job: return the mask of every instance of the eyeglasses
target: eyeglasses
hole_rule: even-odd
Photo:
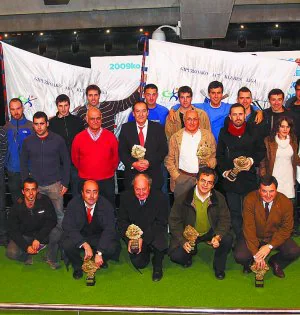
[[[190,123],[192,122],[196,122],[200,119],[198,118],[187,118],[186,121]]]
[[[204,179],[200,179],[200,182],[203,184],[205,184],[209,186],[213,186],[214,184],[214,182],[212,181],[208,181]]]

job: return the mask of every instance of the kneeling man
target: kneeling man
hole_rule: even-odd
[[[300,247],[290,238],[293,228],[293,206],[291,201],[283,194],[277,191],[278,184],[276,178],[272,176],[265,176],[260,178],[259,189],[248,194],[244,200],[243,215],[243,233],[244,237],[240,239],[236,247],[234,254],[236,261],[244,266],[244,273],[251,273],[249,265],[254,261],[258,269],[264,269],[267,256],[274,250],[279,251],[269,259],[269,263],[273,271],[274,275],[281,278],[285,277],[283,269],[300,255]]]
[[[169,252],[170,258],[173,262],[183,265],[185,267],[190,267],[192,264],[192,255],[197,254],[197,243],[204,241],[211,244],[215,251],[213,266],[216,278],[220,280],[224,280],[227,256],[232,246],[232,237],[230,233],[230,214],[225,199],[221,193],[213,189],[215,183],[217,179],[215,171],[208,167],[204,167],[199,170],[197,177],[197,185],[184,194],[178,197],[173,205],[169,219],[169,224],[171,236],[171,240]],[[195,241],[196,244],[193,250],[191,244],[183,235],[185,228],[190,225],[200,234]]]
[[[145,174],[137,174],[133,181],[133,190],[126,191],[121,194],[120,207],[118,214],[118,227],[123,238],[128,244],[128,250],[131,261],[136,268],[144,268],[149,264],[151,251],[154,254],[152,260],[153,270],[152,281],[160,281],[163,275],[162,270],[162,264],[165,252],[168,247],[167,218],[168,218],[168,203],[165,196],[162,192],[151,189],[151,180],[149,176]],[[138,226],[143,232],[138,241],[138,250],[136,254],[132,253],[131,246],[133,241],[126,237],[127,228],[132,224]]]
[[[81,250],[84,250],[84,260],[91,259],[95,253],[95,263],[98,268],[107,268],[107,260],[112,259],[117,260],[120,250],[120,246],[116,228],[116,221],[114,213],[114,209],[110,202],[99,194],[99,188],[97,182],[92,180],[88,180],[83,183],[82,194],[75,197],[69,202],[63,221],[63,228],[64,232],[63,245],[65,252],[71,263],[74,270],[73,275],[74,279],[79,279],[83,276],[82,267],[83,261],[81,255]]]
[[[23,197],[19,198],[13,206],[8,217],[8,230],[10,239],[6,252],[7,258],[18,260],[23,262],[26,264],[31,265],[33,261],[32,257],[40,251],[49,241],[49,237],[52,230],[54,234],[57,221],[56,213],[53,205],[50,199],[45,195],[38,193],[38,185],[36,181],[30,177],[24,180],[22,192]],[[49,248],[48,255],[53,256]]]

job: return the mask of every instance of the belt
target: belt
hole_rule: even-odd
[[[185,175],[187,175],[193,177],[197,177],[198,174],[196,173],[190,173],[185,171],[181,169],[179,169],[179,173],[180,172]]]

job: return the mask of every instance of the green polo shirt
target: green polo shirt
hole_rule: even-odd
[[[203,202],[198,198],[195,190],[194,195],[194,201],[196,213],[196,219],[195,228],[199,234],[201,236],[205,234],[209,231],[211,227],[209,221],[207,212],[208,204],[210,198],[208,198]]]

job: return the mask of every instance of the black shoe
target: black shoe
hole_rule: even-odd
[[[186,264],[183,265],[184,268],[188,268],[192,266],[192,259],[189,259]]]
[[[104,260],[102,266],[101,264],[101,269],[107,269],[108,267],[108,263],[105,261]]]
[[[81,279],[83,276],[83,272],[80,268],[79,270],[74,270],[73,274],[73,278],[76,280]]]
[[[244,274],[248,274],[252,273],[252,271],[249,265],[244,265],[243,268],[243,272]]]
[[[273,261],[269,262],[270,267],[273,269],[273,274],[278,277],[280,278],[284,278],[285,276],[284,272],[281,267],[277,262]]]
[[[157,269],[159,270],[153,270],[152,279],[152,280],[156,282],[161,280],[163,276],[163,274],[162,269]]]
[[[219,280],[223,280],[225,277],[225,272],[223,271],[215,271],[215,277]]]

